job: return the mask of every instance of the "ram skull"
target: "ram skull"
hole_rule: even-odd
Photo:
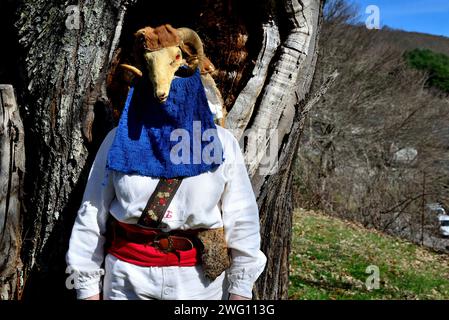
[[[131,72],[136,76],[140,77],[147,75],[152,85],[155,98],[161,103],[167,101],[169,94],[171,85],[176,73],[182,65],[187,66],[186,72],[193,72],[199,67],[203,75],[214,71],[213,65],[205,56],[202,41],[196,32],[187,28],[181,28],[175,29],[169,25],[165,25],[155,28],[147,27],[139,30],[135,33],[134,56],[136,62],[136,66],[125,64],[120,65],[125,69]]]

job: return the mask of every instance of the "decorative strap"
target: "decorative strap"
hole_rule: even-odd
[[[140,218],[139,217],[138,225],[145,228],[158,228],[162,220],[167,209],[174,197],[182,181],[182,178],[170,178],[172,179],[161,178],[158,183],[155,190],[150,197],[144,209]]]

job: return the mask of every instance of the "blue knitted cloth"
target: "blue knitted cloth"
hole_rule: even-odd
[[[124,109],[119,122],[115,137],[108,154],[107,163],[107,168],[127,174],[135,174],[153,177],[163,177],[168,178],[193,176],[216,169],[224,159],[222,147],[201,80],[198,69],[192,76],[185,78],[175,78],[172,83],[168,100],[160,105],[154,97],[152,86],[149,81],[142,79],[130,88]]]

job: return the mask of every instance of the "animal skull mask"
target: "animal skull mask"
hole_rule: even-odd
[[[146,73],[152,84],[155,97],[162,103],[168,99],[171,84],[179,68],[184,65],[193,73],[199,66],[202,74],[213,72],[214,68],[212,64],[205,56],[202,42],[197,33],[191,29],[185,28],[180,28],[176,29],[169,25],[164,25],[156,28],[147,27],[139,30],[135,33],[134,52],[136,62],[136,66],[126,65],[120,65],[140,78]]]

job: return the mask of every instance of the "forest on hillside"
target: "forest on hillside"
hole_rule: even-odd
[[[313,110],[306,123],[296,167],[296,206],[322,210],[413,241],[440,250],[447,250],[448,241],[438,236],[438,221],[436,215],[428,210],[428,204],[439,203],[444,207],[449,205],[449,91],[447,86],[449,77],[449,39],[388,29],[370,30],[355,24],[357,8],[342,0],[334,0],[327,3],[320,44],[319,58],[313,86],[316,91],[329,75],[336,71],[340,74],[339,79],[328,91]]]

